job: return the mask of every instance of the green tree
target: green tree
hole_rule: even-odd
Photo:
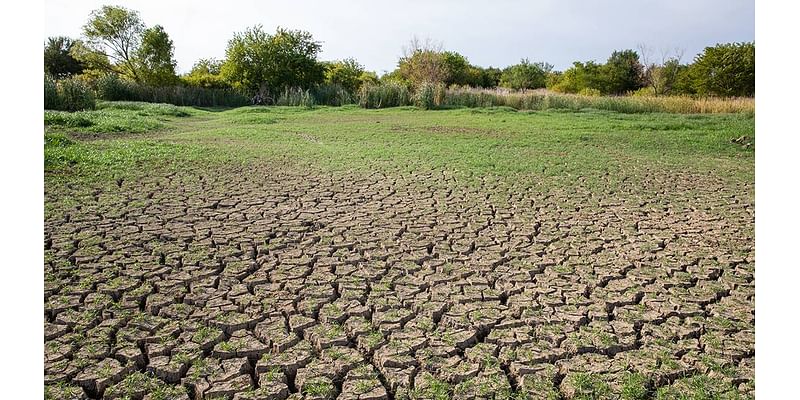
[[[531,89],[542,88],[546,86],[547,74],[551,71],[553,66],[549,64],[540,62],[536,63],[532,63],[527,59],[522,59],[520,63],[515,65],[510,66],[503,70],[500,80],[500,86],[515,89]]]
[[[365,71],[363,66],[354,59],[350,58],[342,60],[326,63],[325,82],[331,84],[336,84],[340,85],[346,90],[352,93],[356,92],[362,84],[362,75]]]
[[[686,94],[691,95],[696,94],[696,90],[694,89],[691,74],[691,70],[690,65],[680,64],[677,69],[675,81],[671,89],[670,94]]]
[[[383,74],[378,80],[382,83],[394,83],[401,84],[407,87],[411,87],[411,82],[404,77],[401,73],[401,69],[399,67],[394,70]]]
[[[83,64],[70,53],[72,48],[75,46],[75,41],[67,37],[61,36],[57,37],[49,37],[44,49],[44,69],[47,74],[59,79],[82,73],[84,68]]]
[[[583,62],[574,62],[573,66],[564,71],[560,76],[553,76],[549,79],[558,81],[551,86],[554,91],[569,93],[578,93],[586,89],[591,89],[603,92],[606,87],[605,75],[603,65],[593,61]]]
[[[379,79],[376,73],[372,71],[364,71],[359,77],[359,87],[369,84],[375,85],[379,83]]]
[[[83,27],[83,34],[87,38],[89,46],[93,51],[108,58],[113,64],[118,72],[135,80],[139,81],[136,57],[137,53],[145,27],[139,16],[138,12],[117,6],[103,6],[102,8],[91,12],[89,19]]]
[[[415,37],[410,42],[408,46],[403,49],[404,54],[399,61],[397,72],[400,78],[414,86],[419,86],[425,83],[437,84],[438,83],[445,83],[449,78],[449,73],[446,63],[445,55],[442,52],[440,43],[436,43],[429,39],[422,41]]]
[[[226,59],[221,70],[222,76],[236,87],[251,91],[262,89],[273,92],[289,87],[307,88],[324,81],[324,66],[316,60],[322,45],[313,39],[310,33],[303,31],[278,28],[275,34],[271,35],[263,31],[262,26],[258,25],[236,34],[229,42],[226,51]]]
[[[492,67],[491,66],[481,70],[481,83],[479,86],[486,88],[493,88],[499,86],[502,75],[502,70],[498,68]]]
[[[447,51],[442,52],[442,56],[447,78],[445,79],[444,83],[448,85],[468,85],[471,83],[469,73],[471,66],[466,58],[457,52]]]
[[[690,67],[690,74],[693,88],[699,95],[733,96],[755,96],[755,45],[753,41],[747,43],[738,43],[718,44],[713,47],[706,47],[703,52],[696,57],[694,62]]]
[[[672,93],[677,81],[679,72],[681,68],[681,64],[677,58],[672,58],[660,65],[655,65],[648,69],[648,82],[653,94],[658,95],[667,95]]]
[[[142,82],[154,86],[162,86],[173,85],[177,83],[178,78],[175,72],[176,62],[173,58],[174,47],[172,41],[161,25],[157,25],[144,31],[137,54],[138,74]]]
[[[603,66],[605,78],[602,87],[591,87],[599,90],[604,93],[618,94],[622,94],[639,89],[643,86],[644,67],[639,61],[639,56],[635,50],[623,50],[621,51],[614,51],[604,66]]]
[[[221,75],[221,70],[222,62],[215,59],[199,59],[194,65],[188,74],[184,75],[182,79],[187,85],[192,86],[206,88],[214,88],[218,89],[225,88],[229,88],[230,86],[223,78]]]
[[[82,64],[83,70],[80,76],[89,80],[93,80],[105,75],[112,73],[116,74],[117,71],[105,54],[99,53],[88,46],[82,41],[76,40],[70,49],[70,55]]]

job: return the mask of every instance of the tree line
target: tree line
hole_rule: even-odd
[[[355,94],[364,86],[385,84],[404,85],[410,90],[427,84],[522,90],[546,88],[555,92],[594,95],[688,95],[734,97],[755,96],[755,46],[753,42],[720,44],[706,48],[689,63],[682,63],[680,52],[662,53],[661,59],[655,61],[646,47],[614,51],[604,63],[593,61],[577,62],[563,71],[555,71],[551,64],[523,59],[517,64],[502,68],[476,66],[458,52],[445,50],[434,41],[413,39],[404,50],[396,69],[379,77],[352,58],[333,61],[320,61],[321,43],[306,31],[280,28],[270,34],[259,25],[235,33],[228,43],[223,60],[199,59],[188,73],[179,76],[176,71],[173,42],[161,25],[147,26],[136,11],[116,6],[105,6],[91,12],[79,38],[49,37],[44,48],[44,66],[46,74],[56,79],[75,78],[91,83],[107,77],[137,84],[156,87],[177,86],[202,89],[234,90],[252,95],[261,102],[270,104],[278,93],[289,88],[310,89],[324,84]]]

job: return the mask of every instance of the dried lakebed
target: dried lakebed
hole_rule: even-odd
[[[228,399],[553,398],[677,398],[702,391],[711,395],[752,397],[754,388],[754,267],[752,186],[733,187],[706,175],[643,173],[642,179],[610,189],[586,187],[577,181],[558,190],[523,187],[505,178],[465,186],[445,173],[338,175],[266,166],[244,170],[192,171],[121,182],[115,190],[99,189],[45,220],[45,390],[48,398],[167,399]],[[72,196],[70,187],[47,188],[48,203]]]

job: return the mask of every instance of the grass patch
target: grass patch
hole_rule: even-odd
[[[309,109],[294,107],[250,107],[210,111],[175,106],[125,102],[103,102],[96,111],[70,113],[46,111],[45,158],[46,180],[109,178],[147,173],[158,167],[179,170],[197,166],[205,168],[263,162],[312,166],[333,171],[380,171],[406,173],[444,170],[469,182],[483,176],[510,177],[539,184],[558,181],[574,183],[576,179],[599,187],[609,180],[635,179],[637,174],[658,171],[713,176],[740,183],[754,180],[754,148],[733,142],[743,136],[755,143],[754,117],[744,114],[629,114],[598,110],[554,110],[519,112],[507,107],[422,111],[412,107],[372,110],[355,107],[320,107]],[[80,132],[150,132],[147,136],[103,135],[101,140],[81,140]]]
[[[44,111],[44,123],[49,131],[64,132],[105,133],[141,133],[153,131],[165,128],[167,122],[174,118],[185,117],[202,114],[206,112],[185,107],[179,107],[167,104],[157,104],[133,102],[100,102],[96,110],[72,112],[56,111]]]
[[[656,392],[656,400],[735,400],[746,399],[736,389],[722,380],[711,378],[705,375],[698,375],[693,377],[676,380],[672,385],[659,388]]]

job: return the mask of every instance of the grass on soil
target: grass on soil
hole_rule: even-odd
[[[443,171],[467,177],[496,176],[558,177],[570,179],[634,174],[638,171],[656,169],[700,173],[711,173],[740,182],[752,183],[754,171],[754,117],[750,114],[627,114],[589,109],[578,111],[518,111],[508,108],[465,109],[424,111],[411,107],[369,110],[353,106],[308,108],[292,107],[247,107],[232,109],[204,109],[132,102],[104,102],[96,110],[72,113],[45,111],[45,181],[101,180],[106,181],[147,173],[155,168],[178,170],[193,167],[229,166],[264,161],[308,165],[336,171]]]

